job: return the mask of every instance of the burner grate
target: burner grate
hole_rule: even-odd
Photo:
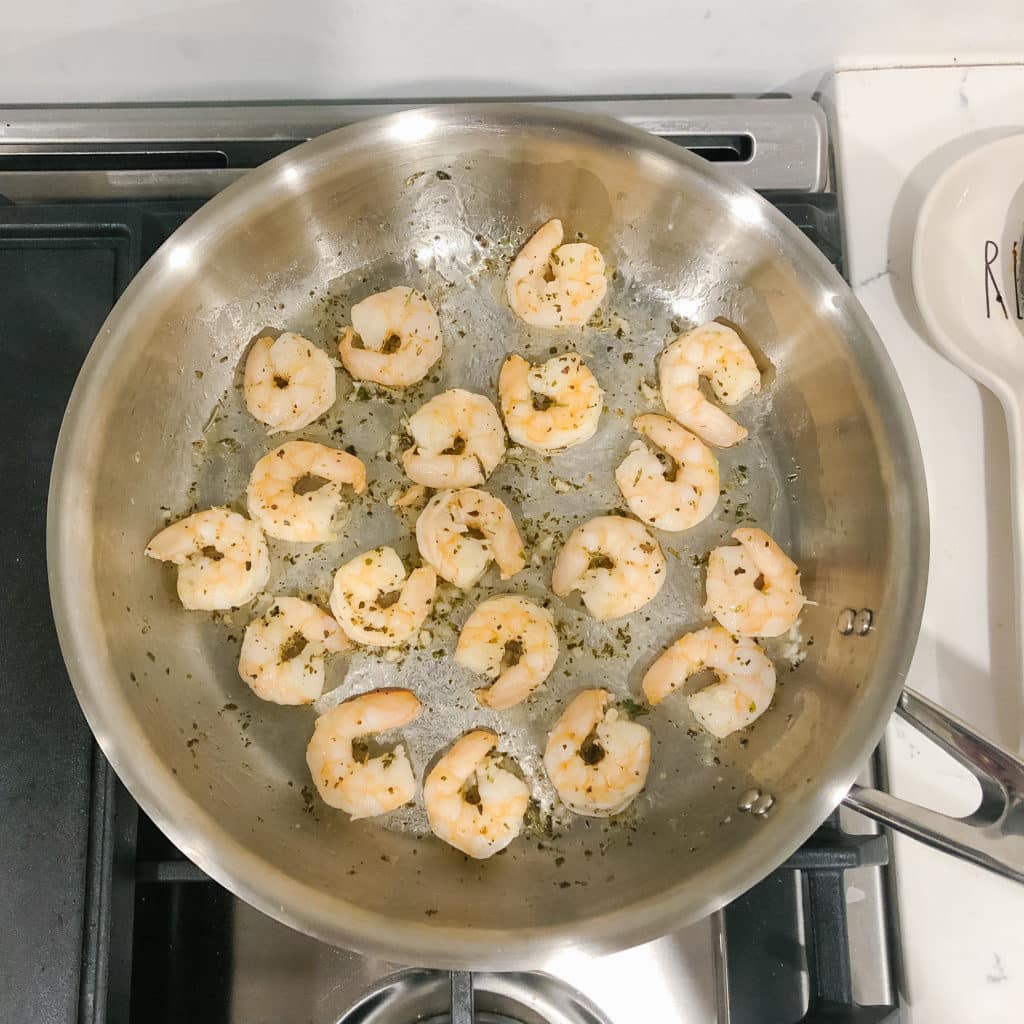
[[[855,868],[887,865],[890,856],[887,834],[850,834],[842,829],[837,810],[804,846],[771,875],[727,907],[724,912],[730,1024],[760,1024],[767,1019],[782,1024],[898,1024],[899,1008],[893,1005],[859,1005],[854,996],[848,928],[846,872]],[[793,936],[804,936],[804,943],[794,943]]]
[[[392,974],[370,990],[342,1015],[336,1024],[487,1024],[608,1024],[607,1019],[588,1000],[566,983],[546,974],[530,972],[487,973],[449,972],[421,969],[409,969]]]

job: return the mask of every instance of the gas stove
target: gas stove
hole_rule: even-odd
[[[0,109],[0,357],[3,361],[4,477],[24,514],[0,518],[0,569],[7,584],[0,624],[0,684],[7,699],[0,723],[0,849],[0,1019],[110,1024],[125,1022],[310,1022],[314,1024],[621,1024],[719,1021],[723,1024],[869,1024],[899,1021],[898,946],[888,837],[858,815],[836,813],[785,865],[722,912],[658,940],[608,957],[563,953],[524,973],[448,973],[389,963],[325,945],[264,917],[206,877],[161,835],[118,782],[91,738],[66,676],[47,602],[44,533],[46,492],[53,446],[75,374],[108,310],[146,259],[202,202],[257,164],[331,128],[410,106],[400,103]],[[826,117],[812,101],[776,98],[541,100],[618,117],[714,161],[764,195],[799,226],[841,270],[843,246]],[[862,782],[885,782],[882,752],[877,753]]]

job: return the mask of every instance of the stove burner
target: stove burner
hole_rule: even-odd
[[[581,993],[559,980],[543,973],[483,973],[471,974],[421,969],[408,969],[387,977],[359,1000],[335,1024],[611,1024]]]

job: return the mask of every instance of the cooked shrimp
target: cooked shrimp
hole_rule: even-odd
[[[582,692],[570,702],[550,733],[544,756],[546,771],[562,802],[573,811],[582,815],[603,817],[619,813],[638,795],[645,785],[650,763],[650,734],[647,728],[620,715],[616,708],[605,710],[611,698],[605,689],[590,689]]]
[[[719,498],[719,473],[717,459],[708,447],[696,436],[666,417],[647,414],[634,419],[633,426],[665,454],[657,454],[641,441],[634,442],[628,455],[615,471],[615,479],[631,511],[644,522],[667,531],[679,531],[688,529],[705,519],[713,510]]]
[[[506,294],[512,310],[522,319],[532,325],[546,327],[581,325],[586,323],[604,298],[607,287],[604,259],[599,249],[592,245],[580,242],[562,245],[563,229],[560,219],[552,219],[540,227],[524,246],[511,264],[506,281]]]
[[[324,802],[351,815],[352,820],[388,813],[413,799],[415,792],[415,777],[404,747],[399,745],[377,756],[370,756],[363,738],[403,727],[415,719],[421,711],[421,703],[411,691],[403,689],[382,689],[362,694],[338,705],[318,718],[306,754],[307,765],[319,793]]]
[[[331,609],[339,624],[352,641],[373,646],[392,647],[405,643],[416,633],[430,612],[436,584],[436,573],[432,567],[417,568],[407,575],[400,557],[392,547],[382,547],[359,554],[336,571],[330,601]]]
[[[417,519],[416,538],[421,555],[443,578],[462,589],[468,589],[479,581],[492,560],[496,562],[502,579],[508,579],[523,569],[525,563],[524,546],[511,513],[501,500],[481,490],[472,487],[439,492],[432,497]]]
[[[578,589],[587,608],[600,621],[622,617],[636,611],[655,597],[663,585],[666,574],[666,562],[660,547],[647,528],[634,520],[620,516],[599,516],[577,527],[569,537],[556,558],[552,578],[552,589],[556,595],[563,597]]]
[[[282,334],[276,339],[263,337],[254,342],[247,356],[244,373],[244,390],[247,408],[252,415],[270,428],[270,433],[303,429],[331,408],[336,398],[335,366],[326,354],[301,335],[291,332]]]
[[[603,392],[592,373],[575,352],[554,357],[539,366],[532,366],[521,356],[514,354],[508,357],[501,370],[498,385],[500,405],[510,437],[518,443],[538,451],[550,451],[569,448],[589,440],[596,432],[603,406]]]
[[[733,532],[732,537],[739,542],[739,546],[723,546],[713,549],[708,559],[705,611],[711,614],[729,631],[740,636],[776,637],[784,633],[797,621],[805,601],[801,588],[799,569],[770,536],[761,529],[744,527]]]
[[[441,758],[424,781],[424,802],[430,826],[436,836],[470,857],[485,859],[505,849],[521,832],[530,794],[528,785],[515,774],[502,766],[494,751],[499,741],[499,736],[490,730],[478,729],[463,736]]]
[[[393,387],[405,387],[421,381],[443,353],[439,320],[432,304],[423,294],[407,287],[399,286],[371,296],[353,306],[351,312],[352,326],[345,329],[339,341],[339,351],[343,365],[354,378]]]
[[[754,639],[734,636],[721,626],[715,625],[684,635],[663,653],[646,673],[642,684],[645,695],[652,705],[658,704],[686,682],[689,677],[705,669],[712,669],[718,681],[687,698],[687,703],[699,723],[715,737],[722,738],[749,725],[767,709],[774,695],[776,676],[773,664]]]
[[[709,322],[679,336],[661,355],[658,368],[662,400],[670,415],[709,444],[721,447],[730,447],[742,441],[749,432],[711,402],[700,392],[699,377],[707,377],[718,400],[732,407],[761,388],[760,373],[748,348],[734,330],[716,322]]]
[[[484,601],[473,612],[462,628],[455,653],[455,660],[462,665],[494,681],[490,687],[476,690],[477,699],[483,704],[497,710],[505,710],[523,701],[546,680],[553,668],[558,655],[558,639],[552,614],[522,596],[508,595]]]
[[[177,582],[178,595],[185,609],[200,610],[228,609],[246,604],[262,590],[270,576],[269,548],[259,526],[227,508],[215,507],[194,514],[163,529],[150,542],[145,551],[146,555],[161,561],[169,561],[178,565]]]
[[[408,430],[414,445],[402,454],[403,467],[412,481],[434,488],[469,487],[483,484],[505,454],[505,432],[495,407],[486,397],[459,389],[452,389],[435,396],[418,409],[409,419]]]
[[[324,658],[327,653],[337,653],[348,649],[350,645],[335,620],[315,604],[293,597],[279,597],[262,617],[252,620],[246,628],[240,654],[239,675],[261,699],[284,705],[309,704],[321,695],[325,679]]]
[[[357,494],[366,490],[366,470],[361,460],[345,451],[308,441],[288,441],[262,457],[252,470],[247,489],[248,512],[269,536],[286,541],[312,543],[333,540],[332,520],[341,506],[343,486],[351,486]]]

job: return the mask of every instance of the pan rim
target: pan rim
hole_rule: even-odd
[[[54,457],[47,510],[47,559],[51,601],[61,648],[76,695],[100,747],[136,801],[166,835],[210,877],[253,906],[281,922],[330,943],[416,965],[503,970],[539,966],[547,955],[569,946],[603,954],[645,941],[711,914],[771,872],[804,842],[841,800],[879,740],[899,698],[922,620],[928,563],[928,513],[922,457],[908,405],[882,342],[847,284],[807,238],[765,199],[683,149],[608,117],[530,104],[435,104],[339,128],[269,161],[212,198],[171,236],[138,273],[108,315],[86,359],[66,411]],[[656,896],[574,922],[520,930],[476,929],[404,921],[398,926],[387,915],[362,910],[342,898],[296,880],[248,850],[195,801],[154,753],[135,716],[107,681],[115,671],[89,625],[98,621],[98,610],[88,603],[89,556],[76,533],[77,512],[88,499],[89,482],[80,470],[90,417],[102,380],[103,362],[114,358],[136,305],[144,302],[170,264],[176,248],[193,244],[257,200],[270,201],[291,167],[315,167],[341,149],[358,148],[411,117],[447,127],[482,130],[511,127],[572,133],[591,142],[652,154],[705,179],[728,199],[755,201],[766,224],[803,263],[812,281],[831,291],[867,348],[859,357],[870,362],[888,390],[881,408],[907,506],[892,522],[892,546],[914,570],[890,575],[891,639],[877,654],[875,673],[888,669],[891,680],[855,731],[848,728],[833,752],[831,776],[797,803],[774,811],[785,814],[790,828],[772,830],[772,842],[748,843],[727,861],[714,887],[696,887],[684,877]]]

